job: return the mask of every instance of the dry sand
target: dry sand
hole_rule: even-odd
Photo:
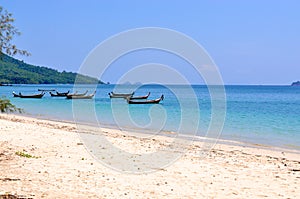
[[[0,194],[22,195],[33,198],[266,198],[300,198],[300,158],[299,151],[290,151],[268,147],[253,147],[237,142],[230,144],[217,144],[208,154],[206,158],[201,158],[199,154],[201,150],[201,142],[194,142],[187,152],[173,164],[155,172],[144,174],[128,174],[111,169],[96,161],[86,149],[76,131],[76,126],[73,124],[43,120],[12,115],[0,114]],[[105,129],[105,136],[112,142],[130,152],[139,151],[147,146],[144,152],[156,150],[167,142],[168,138],[160,137],[153,139],[138,139],[131,135],[125,135],[113,129]],[[16,152],[22,152],[35,156],[30,158],[17,155]]]

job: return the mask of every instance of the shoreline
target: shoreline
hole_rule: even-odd
[[[102,163],[94,159],[86,148],[77,132],[74,124],[39,119],[7,114],[0,114],[0,172],[0,195],[7,193],[35,198],[124,198],[205,198],[225,198],[270,197],[295,198],[300,197],[300,154],[295,152],[272,148],[250,147],[242,143],[235,142],[231,145],[224,143],[217,143],[207,154],[204,158],[200,156],[202,141],[195,142],[174,162],[166,167],[156,168],[155,172],[136,174],[130,174],[117,171],[106,166]],[[158,136],[154,139],[138,139],[135,134],[125,134],[115,129],[103,129],[107,138],[114,144],[130,152],[151,152],[157,149],[162,149],[167,143],[169,138],[164,136]],[[28,158],[17,155],[16,152],[23,152],[32,156]],[[108,155],[117,157],[119,155],[103,148],[104,152],[112,152]]]
[[[232,138],[228,136],[225,138],[218,138],[216,142],[216,144],[218,143],[222,143],[230,145],[235,145],[248,147],[255,148],[261,148],[279,151],[284,151],[294,153],[299,153],[300,155],[300,147],[298,146],[292,146],[288,144],[277,145],[273,145],[268,143],[258,143],[254,142],[254,140],[247,142],[249,141],[241,141],[237,139],[230,139]],[[5,114],[8,115],[19,116],[21,117],[34,119],[48,121],[61,123],[74,124],[76,125],[74,121],[70,120],[63,119],[63,120],[56,119],[53,117],[51,117],[44,115],[25,114],[20,114],[16,113],[18,114]],[[182,134],[180,135],[186,139],[191,139],[195,141],[200,141],[205,139],[209,140],[215,138],[204,137],[196,135],[194,136],[186,134]],[[114,130],[120,130],[120,128],[112,124],[102,124],[100,127],[102,128]],[[139,134],[147,134],[147,132],[139,133],[140,130],[129,127],[125,127],[124,130],[127,131],[131,131],[136,132]],[[87,122],[80,122],[79,125],[95,127],[99,127],[94,124]],[[168,134],[173,134],[174,132],[166,130],[165,130],[161,132],[165,135],[163,136],[168,136]],[[151,132],[151,129],[147,129],[147,131]],[[0,120],[1,118],[1,113],[0,115]]]
[[[228,102],[226,121],[221,135],[221,139],[257,144],[268,145],[283,148],[300,150],[300,144],[299,127],[299,121],[296,119],[298,114],[293,111],[287,115],[284,113],[297,109],[297,95],[293,96],[294,90],[287,87],[283,93],[280,92],[281,88],[277,86],[273,88],[260,88],[256,86],[245,85],[245,88],[238,86],[231,87],[226,91],[230,98]],[[72,109],[72,102],[64,100],[60,100],[60,98],[52,98],[48,95],[36,103],[36,100],[23,100],[11,97],[12,102],[32,114],[31,116],[44,119],[56,120],[57,118],[63,120],[73,120]],[[102,124],[113,127],[116,123],[112,114],[111,105],[111,101],[106,94],[114,89],[113,85],[110,87],[99,87],[95,99],[95,108],[98,119]],[[207,94],[208,91],[200,86],[194,86],[195,91],[203,94],[200,103],[205,107],[202,115],[203,120],[198,128],[197,134],[204,137],[211,121],[210,117],[209,98]],[[172,112],[173,108],[179,108],[175,102],[175,98],[170,96],[166,102],[168,106],[161,105],[168,111],[170,111],[170,115],[168,115],[167,125],[163,127],[165,130],[178,131],[178,124],[180,114],[177,119],[175,112]],[[133,108],[132,118],[137,118],[136,122],[144,125],[148,124],[147,107],[143,112],[144,106],[137,108]],[[151,86],[143,88],[139,91],[141,95],[151,90],[152,93],[158,92],[170,95],[169,91],[157,87]],[[251,95],[251,107],[247,108],[247,100],[241,97],[250,90],[253,91]],[[43,87],[38,85],[32,85],[32,88],[25,87],[19,90],[26,93]],[[264,106],[264,102],[255,100],[256,93],[267,99],[269,106]],[[286,97],[288,101],[284,100],[274,104],[272,101],[274,99],[268,97],[269,92],[273,93],[277,96],[276,100],[284,99]],[[65,86],[51,85],[56,89],[62,91],[70,90],[72,86]],[[11,89],[5,89],[1,92],[7,96],[11,96]],[[89,120],[84,117],[79,118],[84,122]],[[243,110],[234,110],[239,106],[243,107]],[[246,116],[240,118],[239,111]],[[61,108],[56,110],[52,108],[57,106]],[[273,114],[274,110],[277,110],[278,115]],[[189,133],[187,126],[184,133]],[[248,123],[247,118],[253,118]],[[261,109],[266,110],[262,115]],[[276,93],[282,93],[278,97]],[[88,87],[82,90],[89,90]],[[123,125],[127,125],[125,121]]]

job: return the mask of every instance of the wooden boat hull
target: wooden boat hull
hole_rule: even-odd
[[[70,91],[64,92],[61,93],[56,91],[56,94],[61,96],[65,95],[64,96],[68,95]]]
[[[60,95],[54,94],[50,92],[51,97],[66,97],[68,95]]]
[[[93,93],[93,94],[81,96],[69,95],[66,96],[66,99],[92,99],[94,96],[96,92]]]
[[[139,100],[148,99],[149,95],[150,97],[150,91],[148,94],[144,96],[140,96],[134,97],[135,96],[130,97],[130,100]]]
[[[164,95],[163,94],[160,98],[153,100],[143,100],[145,101],[141,100],[143,101],[139,100],[135,101],[136,100],[127,100],[128,104],[157,104],[164,99]]]
[[[87,90],[86,92],[79,94],[78,95],[76,91],[74,94],[67,94],[66,97],[75,96],[85,96],[88,92]]]
[[[42,98],[43,97],[45,93],[38,94],[34,95],[22,95],[21,93],[19,94],[20,96],[18,97],[23,98]]]
[[[66,96],[66,99],[91,99],[94,97],[92,96]]]
[[[56,94],[55,94],[51,92],[49,92],[52,98],[53,97],[65,97],[69,94],[69,90],[68,92],[62,93],[56,92]]]
[[[16,94],[15,92],[11,93],[13,94],[13,97],[20,97],[20,94]]]
[[[38,91],[47,92],[51,91],[55,91],[55,89],[38,89]]]
[[[114,93],[112,92],[108,94],[110,97],[111,98],[126,98],[124,99],[132,97],[134,95],[134,91],[133,93],[124,94],[126,93]]]
[[[143,101],[145,102],[141,101],[133,101],[129,100],[128,103],[131,104],[157,104],[161,101]]]

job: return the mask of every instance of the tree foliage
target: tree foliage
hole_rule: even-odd
[[[5,10],[0,6],[0,56],[5,53],[6,54],[10,55],[14,55],[19,54],[29,56],[30,54],[25,50],[21,50],[16,47],[17,46],[11,43],[14,36],[19,35],[21,34],[15,26],[13,25],[14,19],[12,16],[12,14]]]
[[[99,83],[101,84],[104,83],[95,78],[71,72],[65,72],[67,71],[60,72],[56,70],[50,68],[39,66],[35,66],[13,58],[4,54],[1,60],[0,58],[0,83],[7,84],[74,84],[76,78],[76,83],[87,84],[97,84]]]
[[[16,55],[17,53],[28,56],[30,54],[26,51],[24,50],[19,50],[15,45],[11,43],[12,40],[14,35],[20,35],[20,33],[13,24],[14,20],[11,13],[9,13],[0,6],[0,60],[1,60],[5,53],[9,55]],[[3,97],[1,98],[0,99],[0,111],[1,113],[6,112],[22,112],[22,109],[18,108],[10,102],[10,100],[4,97]]]
[[[23,112],[22,109],[18,108],[10,102],[10,100],[4,97],[0,98],[0,111],[1,113],[16,112],[22,113]]]

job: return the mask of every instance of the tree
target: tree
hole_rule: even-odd
[[[13,25],[14,19],[12,16],[13,15],[6,10],[4,10],[0,5],[0,56],[4,53],[5,53],[12,56],[18,54],[28,56],[31,54],[25,50],[21,50],[16,47],[17,46],[11,43],[11,42],[13,38],[15,35],[19,35],[21,34],[15,26]]]
[[[9,13],[0,6],[0,58],[1,60],[4,53],[5,53],[9,55],[16,55],[17,53],[28,56],[31,55],[25,50],[21,50],[16,47],[17,46],[11,43],[13,36],[21,34],[13,24],[14,20],[11,13]],[[10,100],[5,98],[0,98],[0,111],[1,113],[6,112],[14,112],[18,111],[21,112],[21,109],[16,107],[15,105],[11,104]]]

